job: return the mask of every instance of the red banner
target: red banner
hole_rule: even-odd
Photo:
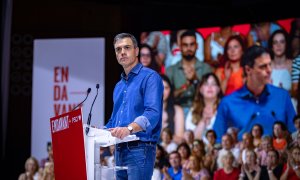
[[[53,150],[54,162],[55,180],[64,180],[68,179],[77,180],[83,180],[87,179],[86,170],[85,152],[84,145],[82,114],[81,108],[55,117],[50,118],[51,133]]]

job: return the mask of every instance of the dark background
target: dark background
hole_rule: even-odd
[[[5,147],[4,151],[1,147],[3,171],[10,179],[17,179],[19,174],[23,172],[25,160],[30,156],[31,138],[31,103],[32,69],[33,59],[32,55],[33,39],[40,38],[100,37],[104,37],[106,45],[105,60],[105,98],[105,118],[108,119],[112,110],[112,92],[115,84],[119,79],[122,69],[115,59],[112,42],[115,35],[121,32],[129,32],[139,38],[139,34],[143,31],[164,30],[229,25],[244,23],[251,23],[265,21],[269,21],[300,16],[299,10],[296,5],[292,0],[285,0],[280,3],[269,0],[234,0],[230,1],[226,0],[211,0],[195,2],[188,0],[181,1],[177,0],[169,1],[156,0],[141,2],[143,1],[125,0],[106,0],[102,1],[98,0],[54,0],[50,1],[32,0],[13,0],[13,8],[11,34],[11,46],[9,96],[7,133]]]

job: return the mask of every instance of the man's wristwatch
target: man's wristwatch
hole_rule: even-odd
[[[131,135],[133,131],[133,127],[129,125],[128,127],[127,125],[127,128],[130,132]]]

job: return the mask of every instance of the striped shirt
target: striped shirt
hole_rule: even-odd
[[[299,82],[300,74],[300,54],[293,60],[292,69],[292,81],[293,83],[297,83]]]

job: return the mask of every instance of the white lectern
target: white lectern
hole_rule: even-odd
[[[100,147],[105,147],[124,142],[138,140],[138,138],[134,135],[130,135],[121,140],[111,136],[110,131],[87,126],[82,120],[82,109],[78,109],[73,111],[69,112],[50,118],[50,122],[52,142],[54,163],[55,180],[62,180],[68,179],[77,180],[95,180],[95,179],[99,180],[102,176],[101,172],[105,172],[107,173],[112,172],[108,179],[112,179],[113,175],[115,175],[115,171],[122,170],[126,170],[126,167],[101,167],[100,160]],[[89,132],[86,136],[86,128],[89,127]],[[102,178],[103,180],[108,178]]]
[[[107,167],[101,166],[100,157],[100,147],[106,147],[120,143],[125,142],[138,140],[139,138],[134,135],[130,135],[121,140],[121,139],[111,136],[111,135],[110,131],[104,129],[100,129],[88,126],[88,125],[84,124],[83,126],[84,134],[85,150],[87,170],[87,179],[90,180],[102,179],[100,178],[103,177],[103,173],[105,172],[110,175],[112,171],[114,177],[115,175],[115,171],[121,170],[125,170],[128,168],[126,167],[121,167],[117,166],[113,167]],[[85,133],[86,128],[90,128],[88,134]],[[110,178],[112,177],[111,175]]]

